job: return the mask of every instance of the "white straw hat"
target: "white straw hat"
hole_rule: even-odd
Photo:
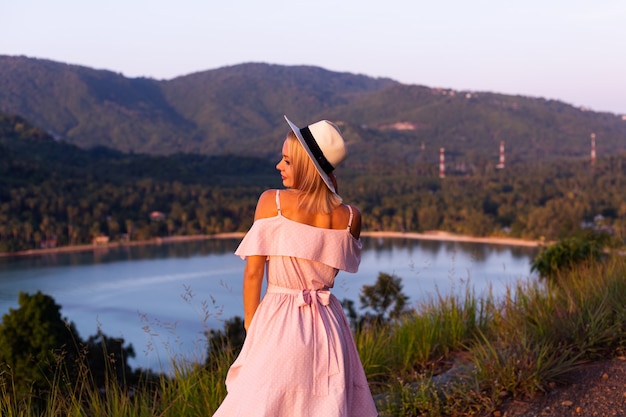
[[[347,154],[345,143],[343,138],[339,129],[334,123],[324,120],[312,124],[303,128],[299,128],[285,116],[284,116],[288,124],[311,159],[319,174],[325,183],[332,192],[336,194],[336,190],[329,176],[336,167],[346,158]]]

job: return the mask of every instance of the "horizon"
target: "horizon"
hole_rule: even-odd
[[[211,71],[248,64],[253,64],[274,65],[288,67],[296,67],[301,66],[318,68],[332,72],[339,73],[349,73],[349,74],[369,77],[375,79],[388,79],[406,85],[414,85],[434,89],[440,89],[452,90],[458,93],[485,93],[500,94],[514,96],[520,96],[535,99],[543,99],[563,102],[568,105],[588,111],[600,113],[611,113],[618,116],[626,117],[626,111],[624,114],[615,112],[598,110],[581,105],[578,105],[559,98],[553,98],[523,94],[509,93],[499,91],[485,90],[458,89],[447,87],[440,87],[421,84],[408,84],[392,78],[383,76],[377,77],[366,74],[347,71],[335,71],[318,65],[302,64],[286,65],[267,62],[251,61],[234,64],[224,65],[220,67],[196,71],[179,75],[169,78],[159,78],[147,76],[129,76],[120,72],[105,68],[97,68],[75,63],[58,61],[52,59],[28,56],[24,55],[0,55],[0,56],[19,57],[23,57],[29,59],[49,61],[65,65],[83,67],[98,71],[107,71],[119,74],[128,79],[138,79],[142,78],[151,79],[157,81],[167,81],[182,77],[188,76],[193,74]]]
[[[549,3],[533,0],[520,4],[506,4],[485,0],[469,4],[459,0],[449,0],[435,4],[421,1],[392,0],[383,7],[373,2],[322,0],[314,5],[271,0],[261,4],[248,0],[230,3],[211,4],[195,0],[184,0],[174,4],[162,0],[125,2],[114,0],[105,4],[85,4],[77,0],[38,4],[26,1],[7,4],[0,16],[0,54],[44,59],[116,72],[130,78],[144,77],[162,80],[249,62],[257,62],[287,66],[310,65],[333,71],[365,75],[374,78],[389,78],[404,84],[478,92],[490,92],[558,100],[594,111],[626,115],[626,60],[619,59],[619,52],[626,37],[626,3],[616,0],[605,0],[591,4],[582,0],[554,0]],[[24,16],[28,16],[28,30],[23,30]]]

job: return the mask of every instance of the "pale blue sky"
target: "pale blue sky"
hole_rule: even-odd
[[[488,91],[556,99],[595,110],[626,114],[626,0],[382,0],[290,0],[109,0],[105,1],[73,0],[0,0],[0,54],[43,58],[118,72],[130,77],[143,76],[164,79],[246,62],[263,62],[288,65],[315,65],[331,70],[391,78],[404,83],[473,91]]]

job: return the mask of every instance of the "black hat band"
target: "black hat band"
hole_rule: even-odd
[[[308,127],[300,128],[300,132],[308,147],[315,158],[319,165],[326,174],[330,174],[334,169],[334,168],[326,158],[323,153],[313,136]]]

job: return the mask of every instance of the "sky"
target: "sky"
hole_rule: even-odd
[[[389,78],[403,83],[476,92],[484,91],[559,100],[595,111],[626,114],[626,0],[351,0],[114,0],[100,1],[78,0],[0,0],[0,55],[22,55],[113,71],[127,76],[165,79],[247,62],[261,62],[284,65],[312,65],[335,71]]]

